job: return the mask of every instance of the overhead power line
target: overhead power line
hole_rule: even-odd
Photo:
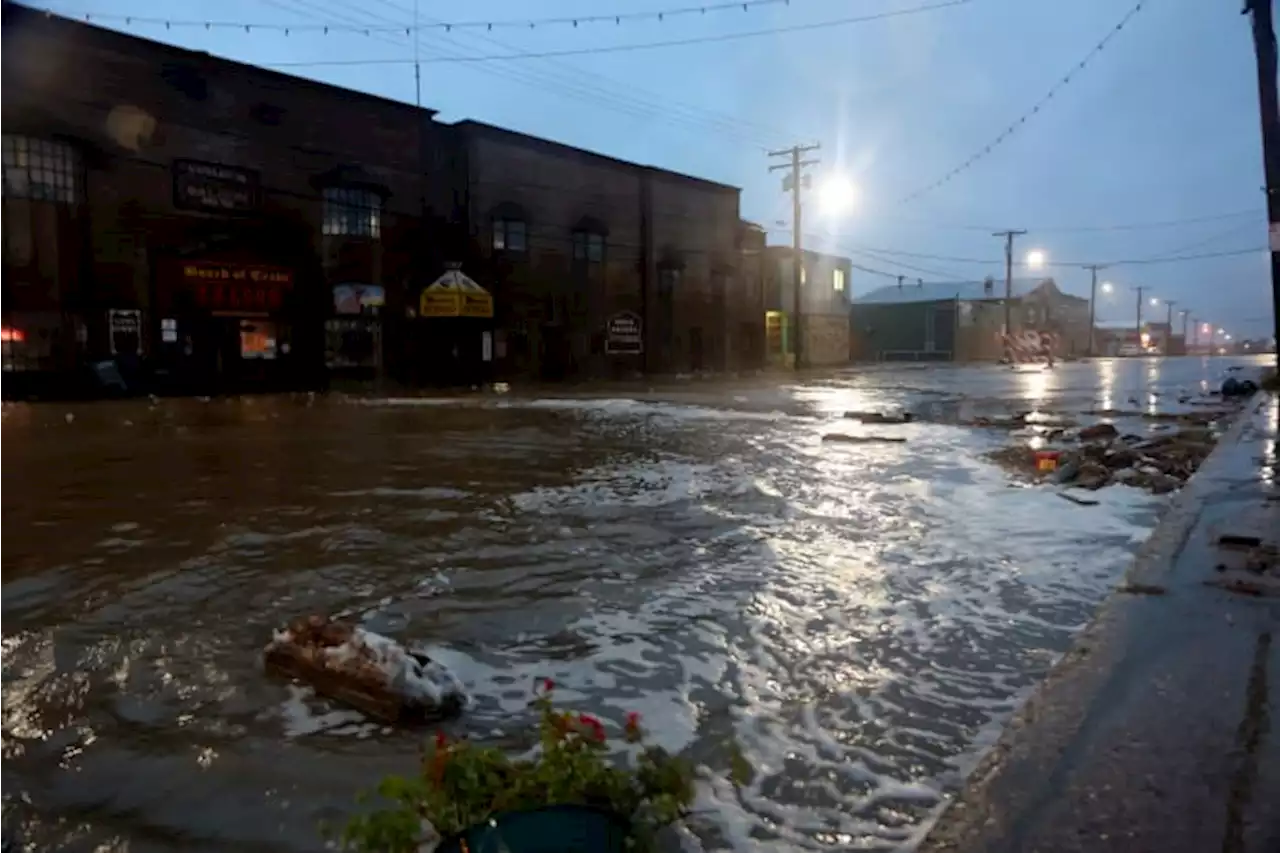
[[[709,13],[736,11],[746,12],[762,6],[790,6],[793,0],[739,0],[739,2],[727,2],[644,11],[597,15],[478,20],[435,21],[410,27],[395,25],[360,27],[308,23],[286,24],[271,22],[247,22],[204,19],[183,19],[90,12],[80,16],[87,22],[115,22],[127,25],[148,24],[171,28],[231,29],[249,32],[254,30],[278,32],[288,35],[294,32],[354,32],[368,34],[375,32],[398,32],[435,30],[449,32],[456,30],[532,29],[559,26],[574,28],[595,24],[617,25],[639,22],[661,22],[688,16],[704,16]]]
[[[1113,232],[1153,230],[1220,221],[1248,216],[1257,218],[1262,213],[1255,208],[1202,216],[1141,222],[1089,225],[1049,225],[1045,226],[1029,225],[1028,230],[1037,233],[1072,233]],[[912,217],[901,217],[885,216],[884,219],[934,228],[981,232],[985,234],[995,230],[995,226],[987,224],[975,224],[925,220]]]
[[[968,4],[974,0],[948,0],[934,4],[818,22],[739,32],[649,42],[541,51],[527,51],[498,54],[421,58],[421,63],[472,63],[589,55],[638,51],[749,39],[773,35],[839,27],[925,13]],[[323,60],[262,63],[272,68],[303,67],[415,64],[415,59],[411,58],[378,58],[359,60]]]
[[[944,185],[989,155],[1043,108],[1091,62],[1143,7],[1147,0],[1138,0],[1109,32],[1070,70],[1055,83],[1041,99],[998,134],[994,139],[941,177],[904,197],[899,203],[910,202]]]

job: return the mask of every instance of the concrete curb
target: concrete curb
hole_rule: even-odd
[[[1131,724],[1134,707],[1151,701],[1140,692],[1150,686],[1153,675],[1165,676],[1178,670],[1168,651],[1187,642],[1183,636],[1151,625],[1196,624],[1209,594],[1197,573],[1179,572],[1180,560],[1210,503],[1234,492],[1257,495],[1258,477],[1243,483],[1229,460],[1246,451],[1256,415],[1270,398],[1260,393],[1247,404],[1201,468],[1174,500],[1127,573],[1127,582],[1165,588],[1167,595],[1141,597],[1114,592],[1073,646],[1012,719],[1001,738],[972,773],[960,795],[942,811],[921,846],[921,851],[1116,850],[1200,850],[1195,844],[1150,847],[1133,837],[1123,840],[1101,815],[1113,814],[1115,809],[1091,809],[1080,801],[1101,792],[1081,792],[1096,777],[1113,778],[1120,786],[1131,783],[1115,768],[1098,769],[1101,744],[1118,754],[1125,748],[1115,732]],[[1131,759],[1135,774],[1149,769],[1149,759]],[[1212,724],[1215,734],[1223,727],[1219,719]],[[1235,693],[1234,681],[1223,690]]]

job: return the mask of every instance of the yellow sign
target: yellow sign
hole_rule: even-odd
[[[419,316],[431,318],[458,317],[492,318],[494,314],[493,297],[479,285],[457,270],[450,270],[422,291],[420,299]]]
[[[426,290],[421,294],[419,315],[423,317],[454,317],[461,316],[461,293],[454,291],[436,290],[438,291]]]

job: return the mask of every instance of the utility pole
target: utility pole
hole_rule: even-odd
[[[1095,343],[1095,323],[1097,280],[1099,270],[1104,269],[1106,265],[1095,264],[1085,265],[1091,272],[1091,292],[1089,306],[1088,356],[1093,358]]]
[[[793,227],[792,255],[793,267],[793,338],[794,364],[796,371],[802,367],[803,343],[801,324],[803,271],[802,240],[802,189],[808,182],[802,171],[804,167],[818,164],[817,159],[802,159],[802,154],[820,149],[820,144],[805,146],[797,145],[787,149],[767,153],[771,157],[788,157],[790,162],[770,166],[769,171],[787,170],[788,174],[783,180],[783,188],[791,190],[793,211],[792,221]]]
[[[1014,237],[1028,233],[1024,230],[1007,230],[994,232],[993,236],[1005,238],[1005,249],[1006,271],[1004,309],[1004,342],[1006,359],[1012,363],[1012,353],[1010,347],[1010,339],[1012,334],[1011,315],[1013,250]]]
[[[1188,352],[1190,353],[1193,346],[1198,348],[1199,330],[1198,319],[1192,315],[1190,318],[1190,331],[1192,335],[1191,342],[1188,347]],[[1186,328],[1184,324],[1184,341],[1186,334]]]
[[[1166,356],[1170,354],[1169,350],[1172,334],[1172,321],[1173,307],[1177,302],[1174,300],[1165,300],[1167,308],[1167,318],[1165,336],[1163,349]]]
[[[1252,33],[1255,48],[1262,142],[1264,151],[1264,172],[1266,185],[1272,284],[1274,333],[1280,341],[1280,105],[1277,93],[1277,47],[1272,18],[1272,0],[1245,0],[1242,13],[1251,15]],[[1280,363],[1280,346],[1277,346],[1277,358]]]
[[[1182,335],[1184,355],[1189,354],[1188,337],[1188,322],[1190,318],[1189,310],[1184,309],[1180,312],[1182,316]]]
[[[1135,331],[1137,346],[1141,349],[1142,312],[1143,304],[1143,297],[1144,287],[1136,287],[1137,296],[1136,305],[1136,326]]]

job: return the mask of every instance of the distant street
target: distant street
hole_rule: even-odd
[[[376,399],[311,395],[4,406],[4,826],[47,849],[129,843],[129,851],[316,850],[318,822],[347,814],[355,792],[388,773],[411,772],[421,733],[393,731],[261,674],[260,651],[274,628],[302,613],[348,613],[401,640],[424,643],[465,681],[476,703],[451,729],[481,741],[524,747],[533,679],[553,677],[569,703],[615,722],[637,709],[660,740],[708,768],[691,828],[704,849],[890,849],[913,838],[1106,595],[1154,523],[1164,499],[1119,486],[1095,493],[1099,507],[1076,507],[1043,490],[1019,488],[981,455],[1008,437],[958,424],[970,418],[1036,408],[1073,416],[1095,409],[1166,411],[1220,383],[1225,367],[1250,359],[1116,359],[1033,368],[961,367],[854,369],[804,380],[703,381],[444,398]],[[917,421],[892,427],[857,425],[841,416],[847,410],[912,411]],[[904,444],[824,445],[824,433],[893,431]],[[737,753],[754,769],[733,773]]]

